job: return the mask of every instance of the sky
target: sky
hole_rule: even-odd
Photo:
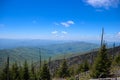
[[[101,32],[101,31],[103,27],[105,31],[104,36],[105,34],[104,39],[107,41],[120,41],[120,0],[0,0],[0,38],[15,39],[41,39],[60,40],[70,40],[89,41],[95,41],[100,40]]]

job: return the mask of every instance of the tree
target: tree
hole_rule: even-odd
[[[23,65],[22,67],[20,63],[19,65],[19,80],[23,80]]]
[[[40,73],[40,80],[51,80],[51,76],[49,70],[49,69],[46,63],[44,63]]]
[[[120,68],[120,55],[119,53],[116,57],[115,55],[114,64],[115,66],[119,66]]]
[[[81,71],[85,72],[89,70],[89,64],[87,60],[85,60],[83,64],[83,70]]]
[[[58,77],[63,77],[61,78],[69,77],[70,76],[68,66],[66,60],[64,58],[64,60],[60,67],[58,71]]]
[[[28,65],[27,61],[25,59],[23,70],[23,80],[29,80],[30,78],[29,72]]]
[[[109,76],[110,71],[110,67],[111,63],[109,58],[108,57],[106,46],[107,45],[103,44],[99,51],[98,55],[97,56],[93,65],[91,73],[91,77],[96,78],[101,77],[105,77]]]
[[[7,58],[7,63],[6,61],[5,67],[2,72],[1,76],[1,80],[10,80],[10,76],[9,63],[9,55]]]
[[[111,69],[111,74],[115,75],[116,77],[119,73],[120,67],[120,54],[116,55],[112,62]]]
[[[37,78],[34,65],[32,60],[31,67],[31,80],[37,80]]]
[[[11,73],[12,76],[12,80],[20,80],[19,69],[16,61],[12,66]]]
[[[75,74],[74,67],[70,67],[69,70],[69,72],[70,76],[74,76]]]
[[[85,72],[89,70],[89,64],[87,60],[86,60],[81,64],[80,64],[76,72],[78,74],[82,72]]]

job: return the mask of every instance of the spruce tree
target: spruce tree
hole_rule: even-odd
[[[9,55],[7,58],[7,61],[3,70],[2,69],[1,80],[10,80],[10,76],[9,63]]]
[[[77,69],[76,70],[76,74],[80,74],[79,73],[83,72],[83,64],[79,64]]]
[[[37,80],[37,78],[34,65],[32,60],[31,67],[31,76],[30,74],[31,80]]]
[[[69,72],[70,76],[74,76],[75,74],[74,67],[70,67],[72,68],[69,68]]]
[[[83,72],[85,72],[89,70],[89,64],[87,60],[85,60],[83,64]]]
[[[64,60],[60,66],[59,70],[58,71],[58,77],[65,78],[65,77],[69,77],[70,76],[68,66],[66,60],[64,58]]]
[[[82,72],[85,72],[89,70],[89,64],[87,60],[86,60],[81,64],[80,64],[76,72],[78,74]]]
[[[44,63],[40,73],[40,80],[51,80],[51,76],[49,70],[49,69],[46,63]]]
[[[11,75],[12,73],[11,77],[12,75],[12,80],[20,80],[20,78],[18,77],[20,77],[19,73],[19,69],[16,61],[12,66]]]
[[[115,56],[114,63],[115,66],[119,66],[120,68],[120,54],[119,54]]]
[[[120,54],[119,54],[117,55],[116,55],[112,62],[111,69],[111,74],[118,75],[119,74],[120,66]]]
[[[104,44],[103,44],[99,51],[99,52],[94,62],[91,73],[91,77],[96,78],[102,77],[103,78],[109,76],[110,71],[110,67],[111,63],[107,53],[106,45]]]
[[[29,70],[27,61],[25,59],[23,70],[23,80],[29,80],[30,78]]]
[[[19,80],[23,80],[23,65],[22,67],[20,63],[19,65]]]

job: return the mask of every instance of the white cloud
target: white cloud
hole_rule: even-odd
[[[55,37],[59,37],[58,33],[57,35],[56,33]]]
[[[86,3],[96,8],[103,8],[107,9],[111,7],[117,7],[119,4],[120,0],[85,0]]]
[[[120,42],[120,32],[116,32],[118,33],[109,34],[105,34],[104,37],[105,41],[111,41],[114,42],[112,41],[116,42]]]
[[[118,32],[118,35],[120,35],[120,32]]]
[[[50,32],[53,34],[57,34],[59,32],[55,30],[56,31]]]
[[[63,38],[66,36],[63,35],[59,37]]]
[[[118,32],[117,35],[118,38],[120,38],[120,32]]]
[[[71,26],[69,24],[65,22],[61,22],[61,26],[62,25],[66,27],[67,27]]]
[[[62,34],[67,34],[67,32],[65,31],[61,31]]]
[[[66,39],[68,35],[67,36],[68,32],[64,31],[60,31],[54,30],[56,31],[51,32],[53,36],[54,40],[55,39],[57,38],[58,39]]]
[[[68,24],[74,24],[74,22],[72,21],[67,21]]]
[[[72,20],[65,22],[61,22],[61,26],[62,25],[66,27],[70,27],[68,26],[75,24],[74,21],[70,21]]]

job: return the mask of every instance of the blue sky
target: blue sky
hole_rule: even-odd
[[[93,41],[100,40],[101,30],[103,26],[105,30],[105,40],[108,41],[120,41],[120,0],[0,0],[0,38],[20,39],[43,39],[62,40],[77,40],[84,41],[91,40]]]

